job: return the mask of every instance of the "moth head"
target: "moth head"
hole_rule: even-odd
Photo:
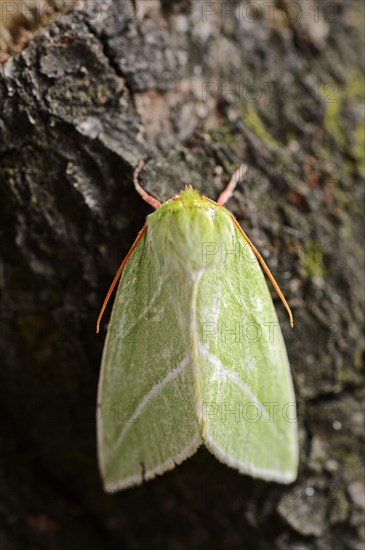
[[[147,235],[150,246],[161,268],[165,268],[193,273],[219,265],[220,257],[219,250],[224,242],[228,247],[235,239],[234,225],[230,215],[227,210],[201,195],[191,187],[187,187],[181,194],[174,197],[165,203],[155,212],[147,217]]]

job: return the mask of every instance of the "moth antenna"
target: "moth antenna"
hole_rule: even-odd
[[[100,323],[105,310],[111,295],[120,277],[129,258],[146,232],[147,230],[147,225],[144,226],[139,232],[133,244],[128,253],[122,262],[118,270],[108,291],[102,306],[97,320],[96,329],[96,333],[99,333],[100,327]]]
[[[232,195],[235,188],[239,180],[243,178],[247,171],[248,167],[246,164],[242,164],[236,171],[233,175],[224,191],[220,195],[216,203],[222,206],[229,200]]]
[[[134,185],[137,192],[142,198],[142,199],[155,209],[158,209],[161,205],[161,203],[156,199],[152,196],[147,193],[141,186],[139,183],[138,178],[144,166],[144,162],[143,160],[139,160],[135,169],[133,179]]]
[[[270,271],[263,258],[259,252],[251,241],[240,226],[236,219],[231,214],[231,219],[249,246],[256,256],[260,263],[263,269],[270,280],[288,313],[291,328],[295,327],[294,326],[294,322],[292,313],[290,308],[274,277]]]

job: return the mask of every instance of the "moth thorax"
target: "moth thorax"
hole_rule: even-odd
[[[235,233],[233,223],[228,213],[222,208],[215,207],[209,208],[192,207],[168,208],[167,204],[148,217],[148,237],[151,250],[162,269],[185,271],[192,273],[219,266],[224,264],[224,251],[234,248]]]

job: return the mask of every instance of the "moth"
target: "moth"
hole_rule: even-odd
[[[97,427],[98,458],[105,491],[115,492],[150,479],[171,469],[195,453],[203,443],[218,460],[242,473],[266,480],[289,483],[296,479],[298,466],[298,442],[295,398],[286,349],[272,300],[260,263],[288,311],[291,327],[294,323],[291,310],[262,257],[225,205],[246,168],[240,167],[216,203],[189,186],[162,205],[139,185],[138,177],[144,165],[140,160],[135,171],[134,182],[137,191],[156,211],[150,214],[118,271],[106,297],[97,322],[97,333],[107,302],[120,278],[104,347],[98,392],[99,416]]]

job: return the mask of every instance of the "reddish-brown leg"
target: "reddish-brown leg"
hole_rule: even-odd
[[[233,175],[225,190],[221,193],[217,201],[218,204],[223,206],[229,199],[232,195],[235,188],[239,180],[243,178],[247,171],[248,166],[244,164],[239,167],[239,168]]]
[[[133,179],[135,188],[138,193],[142,198],[142,199],[155,209],[158,209],[161,205],[161,203],[156,199],[150,195],[143,189],[139,183],[138,179],[139,175],[142,170],[144,166],[144,164],[143,160],[139,160],[137,164],[137,166],[134,173],[134,177]]]

